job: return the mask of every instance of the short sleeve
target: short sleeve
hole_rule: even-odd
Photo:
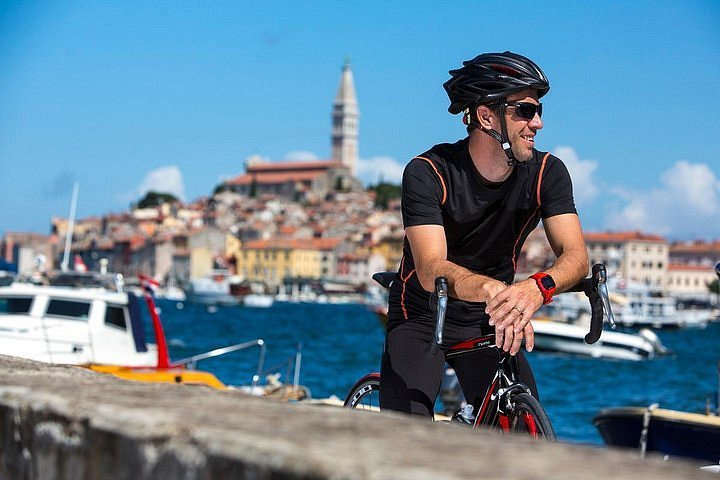
[[[572,213],[577,214],[574,202],[572,182],[568,170],[562,161],[556,157],[550,155],[545,173],[544,172],[541,190],[541,212],[542,218],[546,218],[561,214]]]
[[[443,225],[442,208],[445,193],[443,181],[439,174],[437,169],[428,159],[416,157],[409,162],[404,171],[402,182],[402,197],[401,202],[403,222],[404,227],[430,224],[435,225]]]

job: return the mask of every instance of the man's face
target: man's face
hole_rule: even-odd
[[[543,128],[543,123],[539,113],[535,113],[530,119],[522,117],[522,107],[519,108],[513,104],[522,103],[530,103],[536,105],[540,104],[536,90],[529,89],[514,94],[507,97],[506,118],[508,136],[512,146],[512,150],[517,160],[523,162],[530,160],[533,156],[533,149],[535,145],[534,139],[537,131]]]

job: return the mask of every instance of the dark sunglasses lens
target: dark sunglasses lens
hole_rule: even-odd
[[[542,104],[536,105],[532,103],[519,103],[515,105],[516,107],[516,114],[522,118],[530,120],[533,119],[536,113],[540,116],[542,116]]]

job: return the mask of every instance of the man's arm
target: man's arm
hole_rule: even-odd
[[[490,316],[490,324],[495,325],[498,345],[514,354],[519,350],[523,336],[526,337],[526,346],[530,351],[534,344],[534,334],[530,320],[533,314],[542,306],[543,298],[534,279],[525,279],[510,286],[499,293],[487,303],[487,311]],[[545,271],[552,276],[556,284],[557,291],[564,291],[577,283],[587,275],[589,269],[587,253],[578,216],[574,214],[561,214],[542,220],[550,244],[557,258],[553,265]]]
[[[418,278],[423,288],[427,291],[434,291],[434,279],[439,276],[445,276],[448,280],[450,293],[453,297],[467,301],[480,302],[487,302],[505,288],[505,284],[492,278],[474,273],[469,270],[447,260],[447,247],[444,229],[441,225],[419,225],[406,228],[405,232],[411,248]]]

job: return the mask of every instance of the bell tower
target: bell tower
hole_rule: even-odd
[[[341,79],[337,95],[333,105],[332,122],[332,159],[340,162],[349,168],[351,176],[355,176],[358,153],[359,112],[350,61],[346,59],[342,71]]]

